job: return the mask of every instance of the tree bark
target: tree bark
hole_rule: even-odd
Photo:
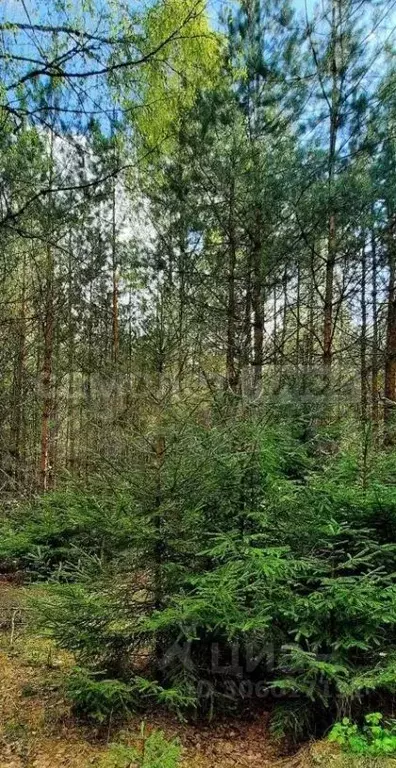
[[[75,427],[74,423],[75,407],[74,399],[75,395],[74,374],[75,360],[74,362],[75,350],[74,328],[73,317],[73,275],[72,252],[72,238],[70,238],[68,260],[68,315],[67,324],[68,328],[67,332],[68,338],[68,383],[67,406],[66,456],[66,466],[73,471],[75,463]]]
[[[362,320],[361,333],[361,344],[360,348],[361,368],[361,419],[364,426],[366,424],[368,416],[368,391],[367,368],[367,309],[366,292],[367,270],[366,247],[364,242],[362,247],[361,264],[361,316]]]
[[[41,489],[44,493],[49,489],[51,482],[50,451],[50,433],[52,410],[52,378],[54,331],[54,264],[53,247],[51,242],[53,229],[52,220],[53,213],[52,204],[52,196],[50,192],[48,199],[46,234],[47,238],[46,246],[44,316],[43,343],[42,391],[41,436],[40,463],[40,483]],[[53,133],[51,130],[50,143],[50,170],[49,187],[51,191],[53,180]]]
[[[329,386],[330,382],[333,353],[333,330],[334,276],[337,246],[336,237],[336,216],[334,208],[334,187],[336,160],[338,126],[339,118],[339,94],[337,52],[338,46],[338,31],[337,12],[339,0],[332,0],[331,59],[331,75],[330,128],[328,163],[328,203],[329,207],[327,253],[325,273],[324,318],[323,345],[323,363],[325,387]]]
[[[388,228],[387,237],[388,271],[387,306],[386,339],[385,369],[384,376],[384,419],[385,433],[384,437],[386,445],[393,445],[395,441],[395,423],[396,407],[394,404],[396,400],[396,282],[396,219],[394,216]]]
[[[236,288],[235,283],[236,251],[235,214],[234,209],[235,199],[234,180],[232,178],[230,188],[229,214],[228,229],[228,271],[227,282],[228,286],[227,305],[227,339],[226,362],[226,376],[227,388],[234,393],[238,392],[239,380],[239,375],[237,367],[236,342]]]
[[[25,437],[24,407],[25,393],[25,370],[26,348],[26,253],[24,249],[23,256],[21,282],[20,309],[17,328],[17,350],[14,369],[13,398],[13,415],[11,433],[11,444],[14,461],[14,474],[16,479],[20,478],[21,472],[26,468],[23,466],[25,458],[25,447],[24,443]]]
[[[371,388],[372,410],[372,417],[374,441],[376,442],[378,438],[379,424],[379,374],[378,351],[379,347],[378,330],[378,283],[377,270],[378,272],[377,258],[376,241],[374,228],[371,229],[371,235],[372,278],[372,306],[373,328],[372,353],[372,367]]]
[[[112,261],[112,342],[111,349],[113,365],[116,367],[118,363],[119,349],[119,298],[118,275],[117,248],[116,213],[116,181],[114,177],[112,184],[112,228],[111,239]]]
[[[262,252],[261,229],[261,217],[260,212],[257,212],[256,219],[256,228],[253,239],[253,251],[252,255],[253,273],[252,299],[253,321],[253,350],[254,380],[255,388],[259,387],[262,381],[263,369],[263,352],[264,330],[264,306],[263,283]]]

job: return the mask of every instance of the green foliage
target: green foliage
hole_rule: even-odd
[[[95,571],[116,554],[132,544],[136,531],[136,526],[130,505],[132,501],[121,492],[108,494],[93,494],[74,487],[63,491],[57,491],[37,498],[30,503],[13,508],[8,516],[0,522],[0,565],[3,569],[22,568],[33,577],[55,574],[61,579],[74,579],[82,566],[85,571],[91,566]]]
[[[145,54],[161,48],[161,55],[153,57],[139,73],[139,89],[142,105],[138,115],[134,115],[134,121],[146,147],[161,153],[174,151],[177,145],[177,138],[185,113],[194,103],[200,90],[214,85],[219,73],[220,37],[211,29],[205,10],[205,3],[200,0],[196,2],[189,0],[160,0],[152,5],[144,20],[144,30],[145,34],[144,49]],[[130,91],[130,80],[127,74],[122,84],[122,89],[126,95],[124,103],[127,107],[131,106]]]
[[[147,734],[143,723],[138,741],[139,747],[128,746],[119,743],[110,745],[108,751],[104,757],[100,760],[98,768],[176,768],[180,763],[181,749],[177,740],[168,740],[165,736],[162,731],[153,731]]]
[[[70,675],[65,686],[66,694],[72,703],[76,713],[89,717],[101,723],[114,715],[124,715],[129,709],[133,699],[131,690],[126,684],[116,680],[96,679],[81,668],[76,668]]]
[[[302,699],[295,700],[291,699],[277,705],[272,714],[270,725],[270,731],[273,737],[277,740],[290,739],[297,743],[303,740],[309,732],[312,736],[317,730],[315,720],[315,713],[306,704]]]
[[[0,569],[48,582],[34,602],[41,630],[74,655],[80,667],[68,683],[69,695],[79,711],[103,721],[132,707],[166,706],[180,716],[218,713],[271,702],[274,732],[295,735],[325,730],[334,719],[380,707],[396,690],[396,451],[379,451],[383,433],[394,448],[394,327],[396,187],[395,75],[393,62],[382,84],[370,72],[373,62],[387,63],[380,50],[385,28],[377,3],[364,3],[324,1],[311,18],[299,19],[288,0],[230,2],[218,23],[210,24],[215,6],[203,0],[150,0],[144,3],[57,0],[33,22],[17,24],[3,16],[0,58],[2,63],[0,150],[2,175],[1,234],[2,488],[13,500],[0,525]],[[386,742],[372,718],[360,729],[344,720],[355,741]],[[23,505],[13,502],[39,487],[60,489]],[[87,484],[61,489],[64,470]]]
[[[279,735],[286,731],[297,739],[307,732],[322,732],[339,713],[359,712],[376,697],[393,694],[396,688],[396,548],[387,529],[374,521],[379,502],[393,514],[393,490],[374,468],[364,489],[353,451],[344,451],[319,466],[310,448],[279,425],[276,429],[245,415],[230,422],[214,422],[210,428],[189,424],[179,431],[175,422],[164,425],[165,441],[172,446],[159,470],[145,468],[140,481],[136,475],[129,505],[138,533],[97,570],[82,567],[75,584],[53,584],[38,601],[41,625],[88,670],[102,678],[119,680],[126,685],[136,707],[162,705],[181,715],[195,711],[211,716],[223,710],[237,710],[253,700],[275,701],[274,730]]]
[[[139,633],[140,616],[145,605],[145,595],[139,590],[130,578],[125,577],[122,583],[118,580],[112,584],[108,578],[103,581],[55,585],[49,587],[43,595],[30,601],[38,614],[39,627],[52,635],[61,646],[73,652],[82,664],[89,663],[94,670],[104,670],[116,676],[125,676],[135,655],[143,653],[144,635]]]
[[[247,535],[236,531],[215,538],[213,546],[202,554],[212,562],[212,568],[192,579],[190,592],[174,598],[173,604],[151,618],[151,628],[158,632],[184,632],[184,639],[191,642],[191,655],[197,670],[204,664],[213,686],[213,695],[221,700],[231,675],[237,682],[238,670],[212,674],[210,664],[213,641],[229,648],[237,642],[242,661],[246,656],[250,645],[259,648],[269,644],[275,651],[274,668],[269,670],[266,660],[254,670],[253,679],[265,681],[269,688],[312,703],[317,711],[332,710],[336,701],[353,702],[363,695],[364,681],[357,690],[357,676],[369,676],[372,688],[393,690],[396,680],[390,659],[393,647],[393,634],[396,621],[396,591],[393,574],[384,573],[383,563],[394,558],[394,546],[378,545],[365,530],[333,522],[308,532],[311,549],[309,556],[305,554],[304,532],[301,528],[294,549],[263,546],[261,541],[270,538],[270,532],[258,527],[255,519],[256,533]]]
[[[396,753],[396,728],[394,723],[386,724],[383,723],[383,715],[380,713],[370,713],[365,716],[362,728],[345,716],[342,721],[335,724],[332,729],[329,735],[329,740],[342,746],[343,750],[355,754],[365,756],[388,756]]]

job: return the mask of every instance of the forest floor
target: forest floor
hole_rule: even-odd
[[[54,647],[50,640],[33,634],[26,617],[21,587],[0,583],[0,768],[87,768],[99,765],[108,748],[108,743],[116,741],[119,735],[115,726],[105,732],[82,724],[74,718],[62,694],[62,681],[67,670],[73,663],[73,658]],[[370,763],[346,760],[324,741],[309,745],[287,757],[269,735],[267,719],[262,716],[256,721],[221,724],[209,728],[181,724],[161,716],[150,719],[146,726],[162,729],[169,737],[178,736],[183,746],[182,768],[268,768],[321,768],[366,768]],[[140,720],[132,717],[123,726],[123,737],[131,740],[140,731]],[[396,760],[381,763],[382,768],[396,768]]]

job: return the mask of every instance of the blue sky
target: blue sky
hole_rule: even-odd
[[[63,23],[67,23],[68,19],[64,13],[59,17],[56,8],[56,0],[0,0],[0,19],[12,22],[44,22],[51,19],[53,23],[59,20]],[[388,39],[391,34],[392,27],[396,27],[396,0],[385,0],[383,8],[387,11],[386,18],[382,25],[377,26],[373,35],[367,34],[368,46],[374,41],[381,47],[382,42]],[[37,41],[34,34],[27,32],[20,37],[14,44],[14,50],[20,48],[20,53],[27,55],[36,49]],[[299,16],[304,18],[306,7],[310,15],[316,5],[320,6],[323,0],[291,0]],[[215,24],[221,7],[236,5],[236,0],[207,0],[210,15]],[[71,20],[80,15],[81,21],[85,16],[82,6],[81,0],[68,0],[72,9]],[[141,9],[148,5],[152,4],[155,0],[127,0],[131,9]],[[361,22],[365,18],[369,22],[370,10],[373,10],[376,4],[373,0],[369,0],[366,5],[366,10],[362,12],[357,20]],[[383,65],[383,57],[378,57],[372,62],[376,77],[380,76]],[[104,7],[111,8],[111,0],[91,0],[97,10]],[[10,43],[12,38],[9,34],[8,38]]]
[[[230,3],[230,0],[208,0],[208,5],[216,12],[223,6],[229,7]],[[305,0],[290,0],[298,12],[305,12]],[[307,6],[309,11],[311,11],[315,4],[315,0],[307,0]]]
[[[55,5],[54,0],[24,0],[24,4],[21,0],[0,0],[0,17],[15,21],[21,17],[26,18],[25,6],[28,12],[35,16],[42,13],[44,6],[47,13],[51,4]],[[208,0],[210,6],[214,9],[220,8],[225,1],[228,5],[229,0]],[[305,11],[305,0],[292,0],[297,11]],[[141,7],[142,0],[131,0],[130,6]],[[309,11],[313,8],[315,0],[306,0]]]

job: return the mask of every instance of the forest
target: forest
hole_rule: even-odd
[[[396,1],[384,0],[2,0],[0,15],[0,768],[315,768],[363,768],[396,765]]]

